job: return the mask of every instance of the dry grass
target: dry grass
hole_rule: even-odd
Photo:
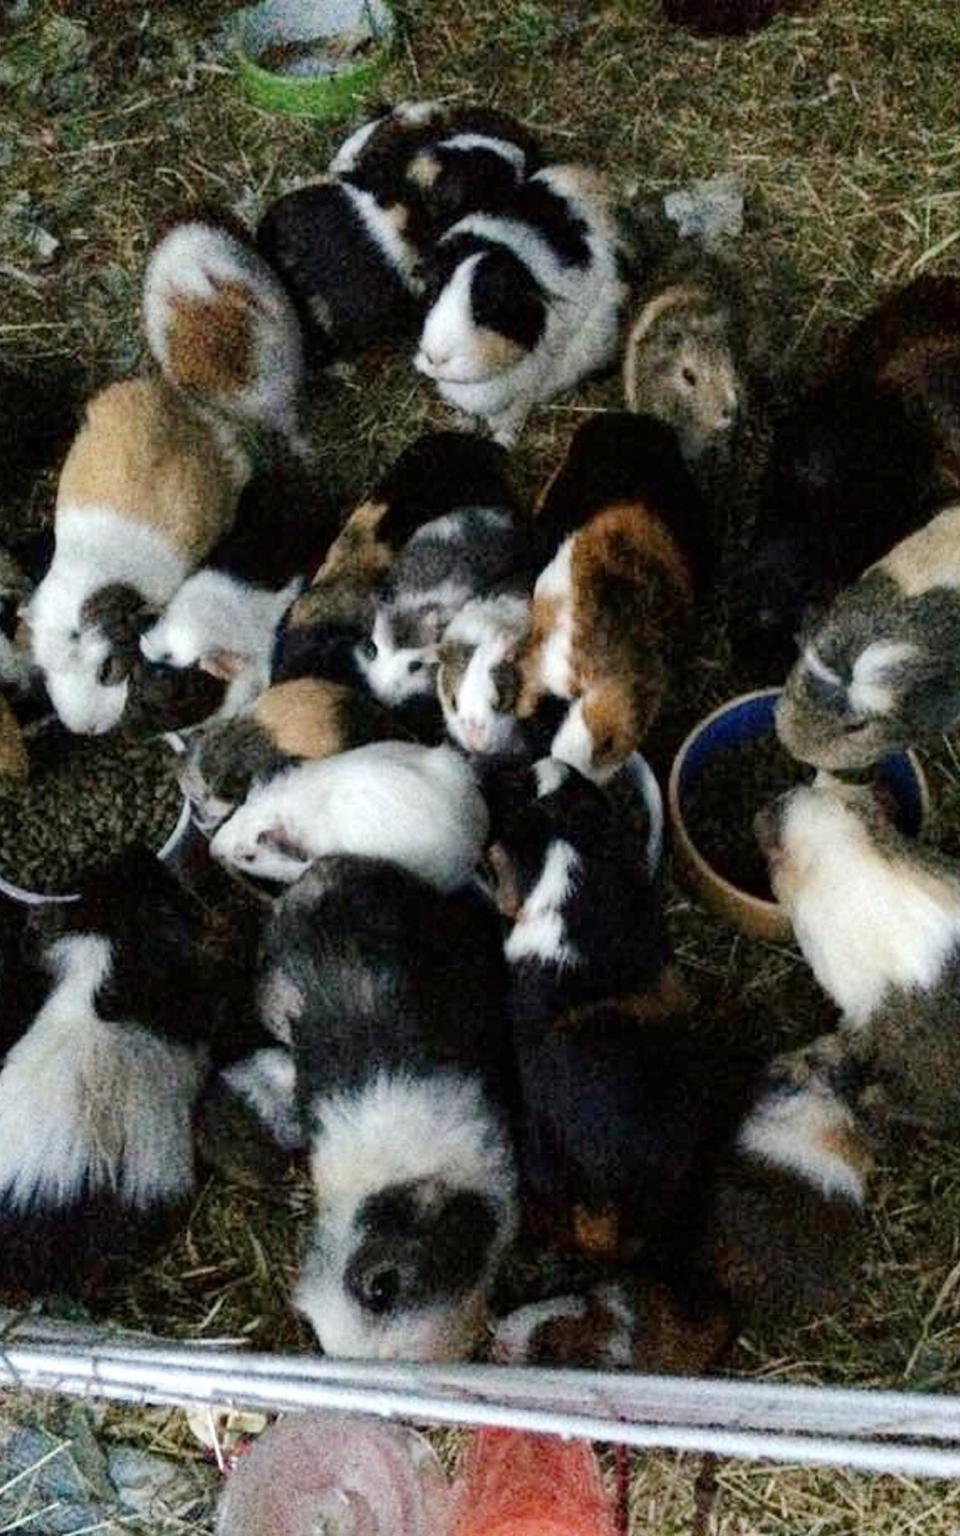
[[[927,269],[948,270],[960,259],[960,153],[954,85],[960,11],[946,0],[827,0],[818,13],[784,21],[743,43],[698,42],[663,25],[656,0],[402,0],[403,40],[382,92],[482,98],[521,113],[555,155],[599,158],[627,188],[647,193],[730,168],[743,173],[749,200],[742,259],[758,291],[776,295],[778,364],[799,368],[830,333],[860,315],[884,286]],[[253,217],[267,199],[323,168],[339,132],[315,122],[262,115],[245,104],[208,39],[219,5],[33,2],[0,54],[0,359],[38,369],[80,364],[88,385],[130,370],[141,360],[136,301],[143,261],[157,218],[182,201],[217,200]],[[785,1379],[956,1390],[960,1381],[960,1147],[919,1138],[885,1150],[876,1186],[873,1242],[859,1292],[846,1308],[788,1338],[743,1341],[737,1364],[746,1372]],[[286,1185],[257,1194],[215,1176],[202,1188],[189,1226],[159,1263],[106,1302],[119,1320],[188,1338],[242,1335],[262,1349],[308,1343],[287,1305],[305,1207],[302,1183],[293,1173]],[[960,1527],[960,1493],[898,1479],[729,1465],[724,1471],[720,1529],[726,1533],[947,1533]],[[742,998],[774,1045],[829,1029],[832,1016],[795,953],[733,938],[674,890],[669,909],[679,955],[710,1009],[722,999]],[[362,368],[317,400],[317,429],[332,485],[349,501],[418,429],[445,420],[443,409],[399,357]],[[663,763],[701,708],[731,694],[750,674],[729,655],[721,613],[710,619],[684,694],[661,728],[653,753]],[[634,1530],[670,1533],[689,1529],[693,1467],[689,1459],[643,1458],[634,1484]],[[616,384],[607,382],[538,414],[524,440],[517,462],[524,485],[537,484],[584,404],[616,400]],[[110,1415],[111,1429],[168,1451],[187,1448],[179,1416],[125,1412]],[[960,772],[946,750],[930,762],[944,830],[960,820]],[[49,487],[40,483],[27,503],[0,507],[0,528],[9,531],[45,512]],[[61,242],[51,260],[40,260],[31,231],[38,225]]]

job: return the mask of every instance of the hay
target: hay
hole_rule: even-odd
[[[926,270],[951,270],[960,259],[959,151],[952,60],[960,43],[960,11],[942,0],[834,0],[739,43],[696,40],[663,24],[656,0],[591,5],[578,0],[402,0],[403,41],[380,88],[388,99],[423,94],[485,100],[520,113],[556,156],[596,156],[627,188],[650,192],[729,169],[743,173],[748,197],[742,258],[759,292],[774,296],[773,360],[786,369],[809,361],[829,335],[860,316],[884,286]],[[143,356],[137,317],[139,278],[155,221],[181,201],[220,201],[252,219],[271,197],[323,170],[338,129],[257,112],[243,101],[209,40],[224,7],[31,1],[0,61],[0,362],[56,371],[80,364],[86,388],[136,367]],[[960,1148],[918,1137],[886,1150],[875,1187],[873,1242],[860,1293],[844,1309],[786,1338],[744,1340],[735,1365],[754,1375],[865,1386],[960,1388]],[[103,1301],[119,1321],[188,1339],[242,1335],[258,1348],[297,1348],[310,1342],[288,1305],[308,1203],[302,1177],[293,1171],[281,1186],[258,1192],[215,1175],[202,1185],[189,1226],[159,1262]],[[952,1533],[960,1523],[960,1492],[898,1479],[727,1465],[721,1472],[723,1533]],[[680,960],[703,996],[705,1022],[721,1001],[743,999],[745,1024],[776,1048],[830,1028],[834,1017],[796,953],[735,937],[701,912],[681,890],[670,892],[669,917]],[[317,438],[329,483],[349,502],[416,432],[450,417],[402,358],[381,358],[326,386],[316,405]],[[770,682],[730,655],[722,611],[705,620],[700,650],[650,749],[660,769],[695,718],[744,686]],[[689,1530],[695,1461],[664,1456],[636,1459],[634,1529],[669,1533]],[[618,402],[617,380],[605,381],[535,414],[517,456],[523,488],[537,486],[584,407]],[[180,1415],[112,1410],[108,1431],[184,1456],[191,1448]],[[959,850],[960,768],[946,749],[929,759],[943,836]],[[49,475],[18,502],[0,507],[0,537],[37,523],[50,512]],[[735,521],[744,496],[730,496]]]

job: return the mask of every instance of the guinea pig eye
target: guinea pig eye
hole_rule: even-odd
[[[401,1274],[399,1268],[393,1265],[384,1265],[373,1270],[363,1277],[362,1287],[363,1303],[366,1309],[377,1315],[382,1315],[394,1309],[400,1294],[401,1284]]]
[[[372,660],[377,656],[377,646],[373,639],[368,637],[358,643],[357,649],[358,653],[363,659]]]
[[[693,369],[685,366],[682,371],[682,377],[684,382],[691,388],[695,387],[697,383],[697,376]]]
[[[851,736],[863,731],[870,726],[873,722],[869,717],[868,719],[853,720],[845,722],[842,727],[843,734],[847,736]]]
[[[412,676],[423,671],[425,667],[425,661],[417,659],[419,660],[412,660],[409,664],[409,672]]]

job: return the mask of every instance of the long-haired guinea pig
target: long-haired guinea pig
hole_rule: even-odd
[[[616,769],[641,743],[657,715],[670,680],[671,668],[694,598],[709,573],[713,539],[710,514],[701,499],[670,427],[651,418],[613,411],[590,418],[575,432],[562,465],[552,478],[534,522],[534,545],[539,572],[534,590],[531,631],[517,663],[520,681],[516,711],[521,720],[534,715],[546,694],[570,703],[550,751],[584,772],[601,775]]]
[[[666,421],[675,431],[687,463],[694,463],[708,453],[721,457],[730,454],[736,429],[749,407],[750,378],[756,354],[755,322],[738,275],[728,264],[699,250],[692,258],[685,250],[662,263],[642,291],[628,333],[624,361],[624,388],[628,409]]]
[[[455,223],[437,244],[433,258],[431,298],[414,362],[416,367],[436,384],[442,398],[468,416],[483,418],[496,440],[508,445],[516,440],[531,409],[613,364],[618,352],[620,323],[627,292],[624,246],[615,217],[610,189],[601,174],[588,166],[572,165],[550,166],[519,186],[513,199],[495,214],[475,213]]]
[[[0,1269],[5,1283],[37,1290],[73,1285],[93,1288],[142,1242],[165,1231],[165,1221],[192,1194],[194,1176],[191,1114],[207,1068],[207,1043],[218,1018],[220,993],[198,910],[173,877],[152,855],[135,851],[87,879],[79,901],[38,908],[30,917],[25,941],[41,982],[29,1004],[22,991],[5,994],[5,1009],[16,1012],[19,1038],[10,1046],[0,1069]]]
[[[442,896],[413,876],[377,859],[331,858],[320,861],[277,903],[264,934],[260,990],[263,1022],[292,1037],[300,1115],[308,1137],[316,1219],[296,1298],[328,1354],[394,1359],[450,1360],[467,1357],[483,1338],[489,1284],[516,1225],[515,1172],[503,1098],[508,1046],[504,1026],[502,961],[495,912],[475,893]]]
[[[731,583],[731,606],[739,647],[746,655],[761,658],[770,677],[790,663],[798,631],[843,588],[954,495],[960,483],[960,413],[955,405],[960,374],[960,279],[922,277],[884,299],[851,333],[833,367],[810,387],[776,429],[768,467],[760,490],[760,513],[751,543]]]
[[[791,919],[798,944],[818,981],[841,1011],[843,1027],[899,1117],[954,1132],[960,1099],[960,870],[955,862],[895,830],[869,788],[838,784],[827,777],[780,798],[758,816],[757,832],[768,859],[773,890]]]
[[[458,443],[454,434],[434,434],[430,463],[438,475],[448,468],[444,512],[419,527],[406,542],[387,573],[379,593],[372,635],[358,650],[358,663],[372,692],[385,703],[396,706],[415,696],[434,694],[439,641],[450,622],[471,598],[486,593],[515,572],[528,555],[527,529],[498,460],[503,450],[473,435]],[[450,449],[450,465],[445,467],[441,446]]]
[[[302,678],[275,685],[265,690],[247,708],[229,717],[215,719],[191,732],[178,766],[179,783],[192,806],[194,818],[205,830],[213,830],[243,802],[253,785],[265,783],[297,762],[325,759],[378,740],[396,739],[403,731],[389,714],[363,692],[321,679]]]
[[[168,381],[205,405],[261,435],[276,434],[289,448],[302,449],[299,410],[303,378],[302,334],[295,310],[282,285],[243,230],[226,218],[205,216],[177,221],[152,249],[144,276],[143,318],[148,344]]]
[[[331,546],[309,589],[292,605],[278,634],[271,673],[274,682],[304,675],[327,676],[342,682],[365,682],[357,651],[371,639],[378,596],[400,551],[423,526],[463,509],[465,495],[475,498],[474,506],[513,507],[514,503],[504,479],[504,455],[495,446],[463,432],[425,433],[410,443],[370,493],[352,512]]]
[[[250,461],[225,425],[221,428],[162,380],[133,380],[109,386],[88,403],[85,420],[61,470],[55,512],[55,550],[51,567],[25,609],[34,656],[59,717],[71,731],[95,735],[115,727],[125,710],[132,676],[140,662],[139,634],[144,614],[161,610],[232,523],[239,494],[250,472]]]
[[[380,741],[322,761],[296,763],[264,783],[255,783],[238,809],[220,827],[211,843],[212,856],[249,874],[285,882],[296,881],[315,859],[334,852],[386,858],[446,891],[468,882],[485,844],[489,820],[485,802],[468,763],[452,747],[429,748],[401,741]]]
[[[960,713],[960,503],[947,509],[900,543],[833,602],[825,617],[802,636],[801,656],[790,673],[776,714],[778,734],[791,755],[824,769],[837,770],[862,767],[886,753],[935,736],[953,727]]]
[[[864,1083],[862,1069],[839,1036],[826,1036],[807,1047],[774,1058],[727,1154],[713,1175],[708,1217],[699,1260],[730,1297],[739,1326],[804,1325],[846,1299],[859,1272],[867,1230],[865,1204],[873,1157],[870,1142],[853,1105]]]
[[[504,112],[481,106],[447,104],[436,100],[402,103],[352,132],[330,163],[329,172],[374,195],[383,208],[402,201],[409,213],[404,233],[425,255],[446,228],[476,208],[491,212],[511,197],[518,183],[538,169],[542,158],[535,138],[522,124]]]
[[[527,752],[529,744],[526,723],[518,720],[514,712],[518,694],[517,659],[529,632],[532,602],[528,593],[510,588],[475,598],[466,603],[446,627],[438,648],[437,691],[449,736],[470,753],[508,756]]]

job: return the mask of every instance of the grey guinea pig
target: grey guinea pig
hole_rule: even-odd
[[[737,427],[749,408],[752,334],[757,324],[736,271],[718,258],[700,252],[671,257],[657,270],[642,292],[628,332],[623,374],[626,402],[631,411],[656,417],[675,428],[686,462],[693,464],[707,453],[727,455],[732,451]]]
[[[270,686],[244,711],[224,719],[216,719],[192,733],[178,769],[179,784],[192,805],[195,821],[207,831],[216,827],[243,801],[254,783],[264,783],[293,763],[329,757],[375,741],[403,736],[402,728],[373,700],[364,693],[323,679],[301,678]]]
[[[946,508],[917,532],[902,541],[835,600],[824,618],[802,637],[802,654],[791,672],[777,710],[777,730],[786,749],[798,759],[832,771],[862,767],[881,756],[948,730],[960,715],[960,504]]]
[[[839,783],[824,775],[812,786],[794,790],[758,814],[757,834],[768,860],[773,890],[791,919],[799,946],[821,986],[841,1011],[843,1034],[886,1096],[893,1115],[940,1131],[955,1132],[960,1104],[960,873],[957,863],[894,829],[870,788]]]

